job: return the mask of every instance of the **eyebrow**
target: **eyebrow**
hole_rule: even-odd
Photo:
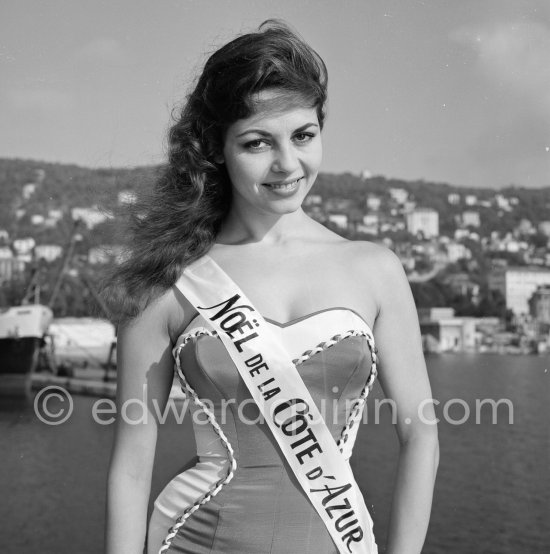
[[[257,129],[251,128],[253,129],[248,129],[239,134],[235,137],[238,138],[250,133],[256,133],[262,136],[269,136],[272,134],[261,129]],[[313,122],[309,122],[295,129],[292,133],[301,132],[313,126],[315,127],[319,127],[319,125]]]

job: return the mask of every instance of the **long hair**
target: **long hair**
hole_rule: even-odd
[[[209,251],[231,204],[231,184],[224,165],[215,161],[221,155],[226,129],[236,121],[250,116],[255,111],[254,94],[266,89],[277,89],[283,93],[283,99],[289,95],[316,109],[321,129],[324,121],[327,92],[327,70],[321,57],[282,21],[268,20],[261,24],[257,32],[241,35],[214,52],[207,61],[202,72],[168,135],[168,160],[151,192],[133,208],[129,222],[130,245],[127,257],[107,278],[103,294],[114,320],[120,322],[135,317],[152,301],[174,284],[186,266]]]

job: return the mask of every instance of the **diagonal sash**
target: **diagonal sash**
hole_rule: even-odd
[[[378,552],[372,529],[373,523],[348,462],[341,453],[304,383],[284,347],[260,314],[240,289],[210,256],[206,255],[186,267],[176,286],[186,298],[215,329],[233,361],[301,486],[322,519],[340,553],[374,554]]]

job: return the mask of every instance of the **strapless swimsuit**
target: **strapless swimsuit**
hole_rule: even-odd
[[[162,552],[188,554],[337,554],[337,550],[324,524],[296,480],[232,361],[219,338],[207,331],[213,328],[200,314],[191,323],[177,341],[174,354],[183,372],[182,389],[194,399],[193,426],[196,438],[198,462],[194,467],[181,473],[169,482],[156,500],[148,529],[147,554],[158,554],[165,540]],[[333,308],[314,313],[284,324],[267,319],[291,356],[301,377],[322,414],[335,441],[341,441],[350,409],[360,397],[365,398],[376,375],[374,338],[368,324],[355,312],[346,308]],[[349,433],[350,441],[354,441],[355,433]]]

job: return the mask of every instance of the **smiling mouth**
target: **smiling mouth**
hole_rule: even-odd
[[[287,191],[291,190],[297,186],[299,182],[304,178],[302,177],[291,181],[287,181],[278,183],[263,183],[263,185],[273,190]]]

